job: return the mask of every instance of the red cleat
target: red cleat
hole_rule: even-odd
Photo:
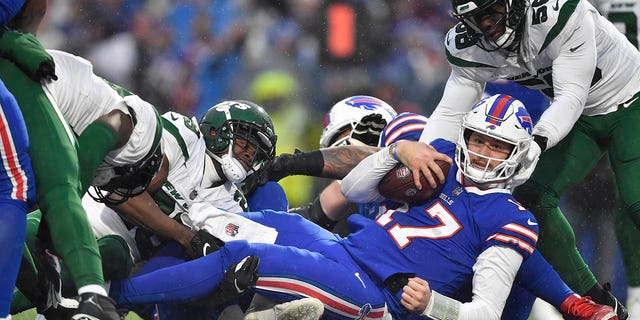
[[[581,320],[618,320],[618,317],[612,307],[605,305],[601,305],[594,302],[588,297],[581,297],[576,294],[574,294],[567,297],[561,304],[560,309],[566,319]]]

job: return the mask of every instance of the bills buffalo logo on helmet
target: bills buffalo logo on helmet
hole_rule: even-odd
[[[531,116],[529,114],[525,108],[521,107],[519,107],[515,114],[519,122],[526,131],[530,134],[532,133],[533,125]]]

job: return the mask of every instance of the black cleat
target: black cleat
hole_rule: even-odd
[[[611,306],[613,308],[617,315],[619,320],[627,320],[629,316],[628,312],[626,308],[616,297],[611,294],[611,285],[610,283],[606,283],[602,286],[605,291],[607,295],[607,300],[604,304]]]
[[[79,304],[78,300],[67,298],[62,298],[60,302],[54,308],[53,306],[43,311],[38,311],[38,314],[42,315],[45,319],[50,320],[67,320],[72,318],[72,317],[77,311]],[[37,319],[43,319],[42,317]]]
[[[60,273],[61,269],[60,263],[58,257],[54,255],[42,246],[42,243],[38,240],[36,243],[35,249],[32,255],[36,268],[38,271],[38,281],[36,285],[39,290],[39,295],[34,302],[35,302],[38,313],[40,313],[51,308],[55,308],[62,300],[61,290],[62,286]]]
[[[79,305],[76,313],[70,318],[73,320],[121,320],[117,310],[115,301],[110,298],[109,297],[94,293],[82,293],[79,298]]]
[[[253,256],[248,256],[236,264],[230,266],[226,271],[220,283],[214,292],[206,296],[206,299],[199,299],[198,302],[193,302],[197,305],[201,305],[204,303],[210,303],[214,305],[221,305],[232,299],[240,296],[255,286],[255,284],[258,278],[258,265],[260,260],[258,256],[252,255]]]

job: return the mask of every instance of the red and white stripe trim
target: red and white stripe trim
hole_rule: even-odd
[[[511,223],[502,227],[503,229],[517,233],[527,237],[533,241],[534,243],[537,242],[538,238],[538,234],[534,231],[521,225],[515,223]]]
[[[1,155],[2,161],[2,165],[12,184],[11,198],[22,201],[26,201],[28,189],[27,181],[27,177],[19,162],[19,158],[4,110],[0,109],[0,142],[2,145]]]
[[[360,314],[361,306],[353,304],[317,287],[306,282],[290,278],[276,277],[260,277],[256,283],[256,289],[295,295],[301,295],[307,297],[311,297],[319,299],[324,304],[326,309],[345,317],[356,319],[361,319]],[[385,313],[385,307],[372,309],[364,319],[382,319]]]
[[[517,237],[504,234],[500,233],[496,233],[485,240],[487,241],[494,240],[505,243],[515,245],[526,252],[532,254],[534,250],[534,246],[527,242]]]

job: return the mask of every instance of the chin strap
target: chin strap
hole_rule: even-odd
[[[213,153],[208,150],[206,152],[215,160],[219,162],[221,166],[226,179],[235,184],[242,182],[247,178],[248,172],[244,168],[240,161],[235,158],[232,153],[233,152],[231,146],[228,149],[228,153],[220,157]]]

